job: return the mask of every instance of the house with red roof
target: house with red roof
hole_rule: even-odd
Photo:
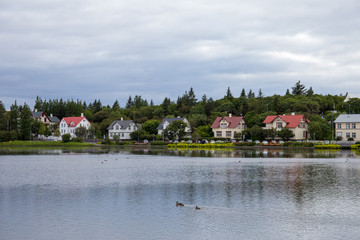
[[[235,116],[233,117],[230,113],[228,117],[217,117],[213,123],[211,127],[215,137],[222,138],[228,138],[233,139],[235,133],[242,133],[246,128],[246,124],[242,116]]]
[[[87,130],[90,128],[91,124],[89,120],[81,114],[81,116],[79,117],[63,117],[59,124],[59,130],[61,134],[61,135],[69,133],[72,137],[75,137],[75,129],[81,126],[86,128]]]
[[[264,129],[275,129],[276,131],[280,131],[281,129],[286,128],[290,129],[294,134],[294,136],[291,140],[299,140],[308,139],[309,135],[308,134],[308,128],[309,120],[304,117],[306,116],[302,115],[295,115],[294,113],[290,115],[271,115],[267,116],[263,123],[267,126],[264,127]]]

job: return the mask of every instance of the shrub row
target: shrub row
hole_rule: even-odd
[[[180,143],[176,144],[168,144],[168,147],[175,148],[226,148],[233,147],[236,145],[232,143],[222,143],[214,144],[208,143],[204,144],[192,143],[191,144],[185,143]]]
[[[286,142],[282,145],[288,147],[313,147],[314,145],[314,143],[310,142]]]
[[[322,145],[315,145],[315,148],[318,149],[341,149],[341,146],[336,144],[324,144]]]

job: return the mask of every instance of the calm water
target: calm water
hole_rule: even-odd
[[[169,153],[164,154],[130,150],[90,151],[53,150],[25,151],[20,153],[9,152],[0,154],[0,239],[180,239],[360,239],[360,160],[353,152],[322,152],[323,158],[316,158],[312,155],[303,154],[307,158],[281,157],[262,152],[252,158],[224,153],[205,153],[212,157],[197,156],[192,158],[193,152]],[[186,207],[175,207],[176,200],[184,203]],[[197,204],[201,208],[198,212],[194,209]],[[288,153],[276,153],[283,156]]]

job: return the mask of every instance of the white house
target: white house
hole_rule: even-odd
[[[342,140],[346,140],[350,138],[352,138],[356,141],[360,141],[360,114],[340,114],[334,122],[335,124],[336,137],[338,137],[342,139]]]
[[[108,134],[110,139],[113,139],[115,135],[118,135],[120,140],[127,140],[131,139],[130,134],[131,133],[134,131],[138,130],[138,127],[133,120],[123,120],[123,118],[120,119],[122,120],[114,120],[108,128]]]
[[[183,121],[186,125],[185,131],[187,135],[190,135],[191,131],[190,124],[186,118],[182,118],[179,117],[175,118],[164,118],[163,120],[157,128],[158,132],[158,133],[160,136],[163,132],[168,126],[170,124],[174,121]]]
[[[82,113],[82,116],[80,117],[63,117],[59,124],[59,128],[61,135],[68,133],[73,137],[75,137],[75,129],[81,126],[86,128],[87,130],[89,129],[91,125],[90,121],[85,118]]]

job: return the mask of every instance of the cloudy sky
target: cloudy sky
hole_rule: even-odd
[[[183,0],[71,0],[0,0],[0,98],[8,110],[16,98],[20,105],[25,102],[32,106],[37,95],[44,99],[80,99],[89,102],[99,98],[105,104],[111,104],[118,98],[122,107],[129,95],[139,95],[159,105],[166,96],[175,100],[192,86],[198,99],[204,94],[215,99],[223,97],[229,85],[234,96],[239,96],[242,88],[258,92],[260,88],[265,95],[282,94],[299,80],[307,87],[312,86],[316,93],[344,94],[348,92],[355,94],[360,93],[360,2],[356,0]]]

